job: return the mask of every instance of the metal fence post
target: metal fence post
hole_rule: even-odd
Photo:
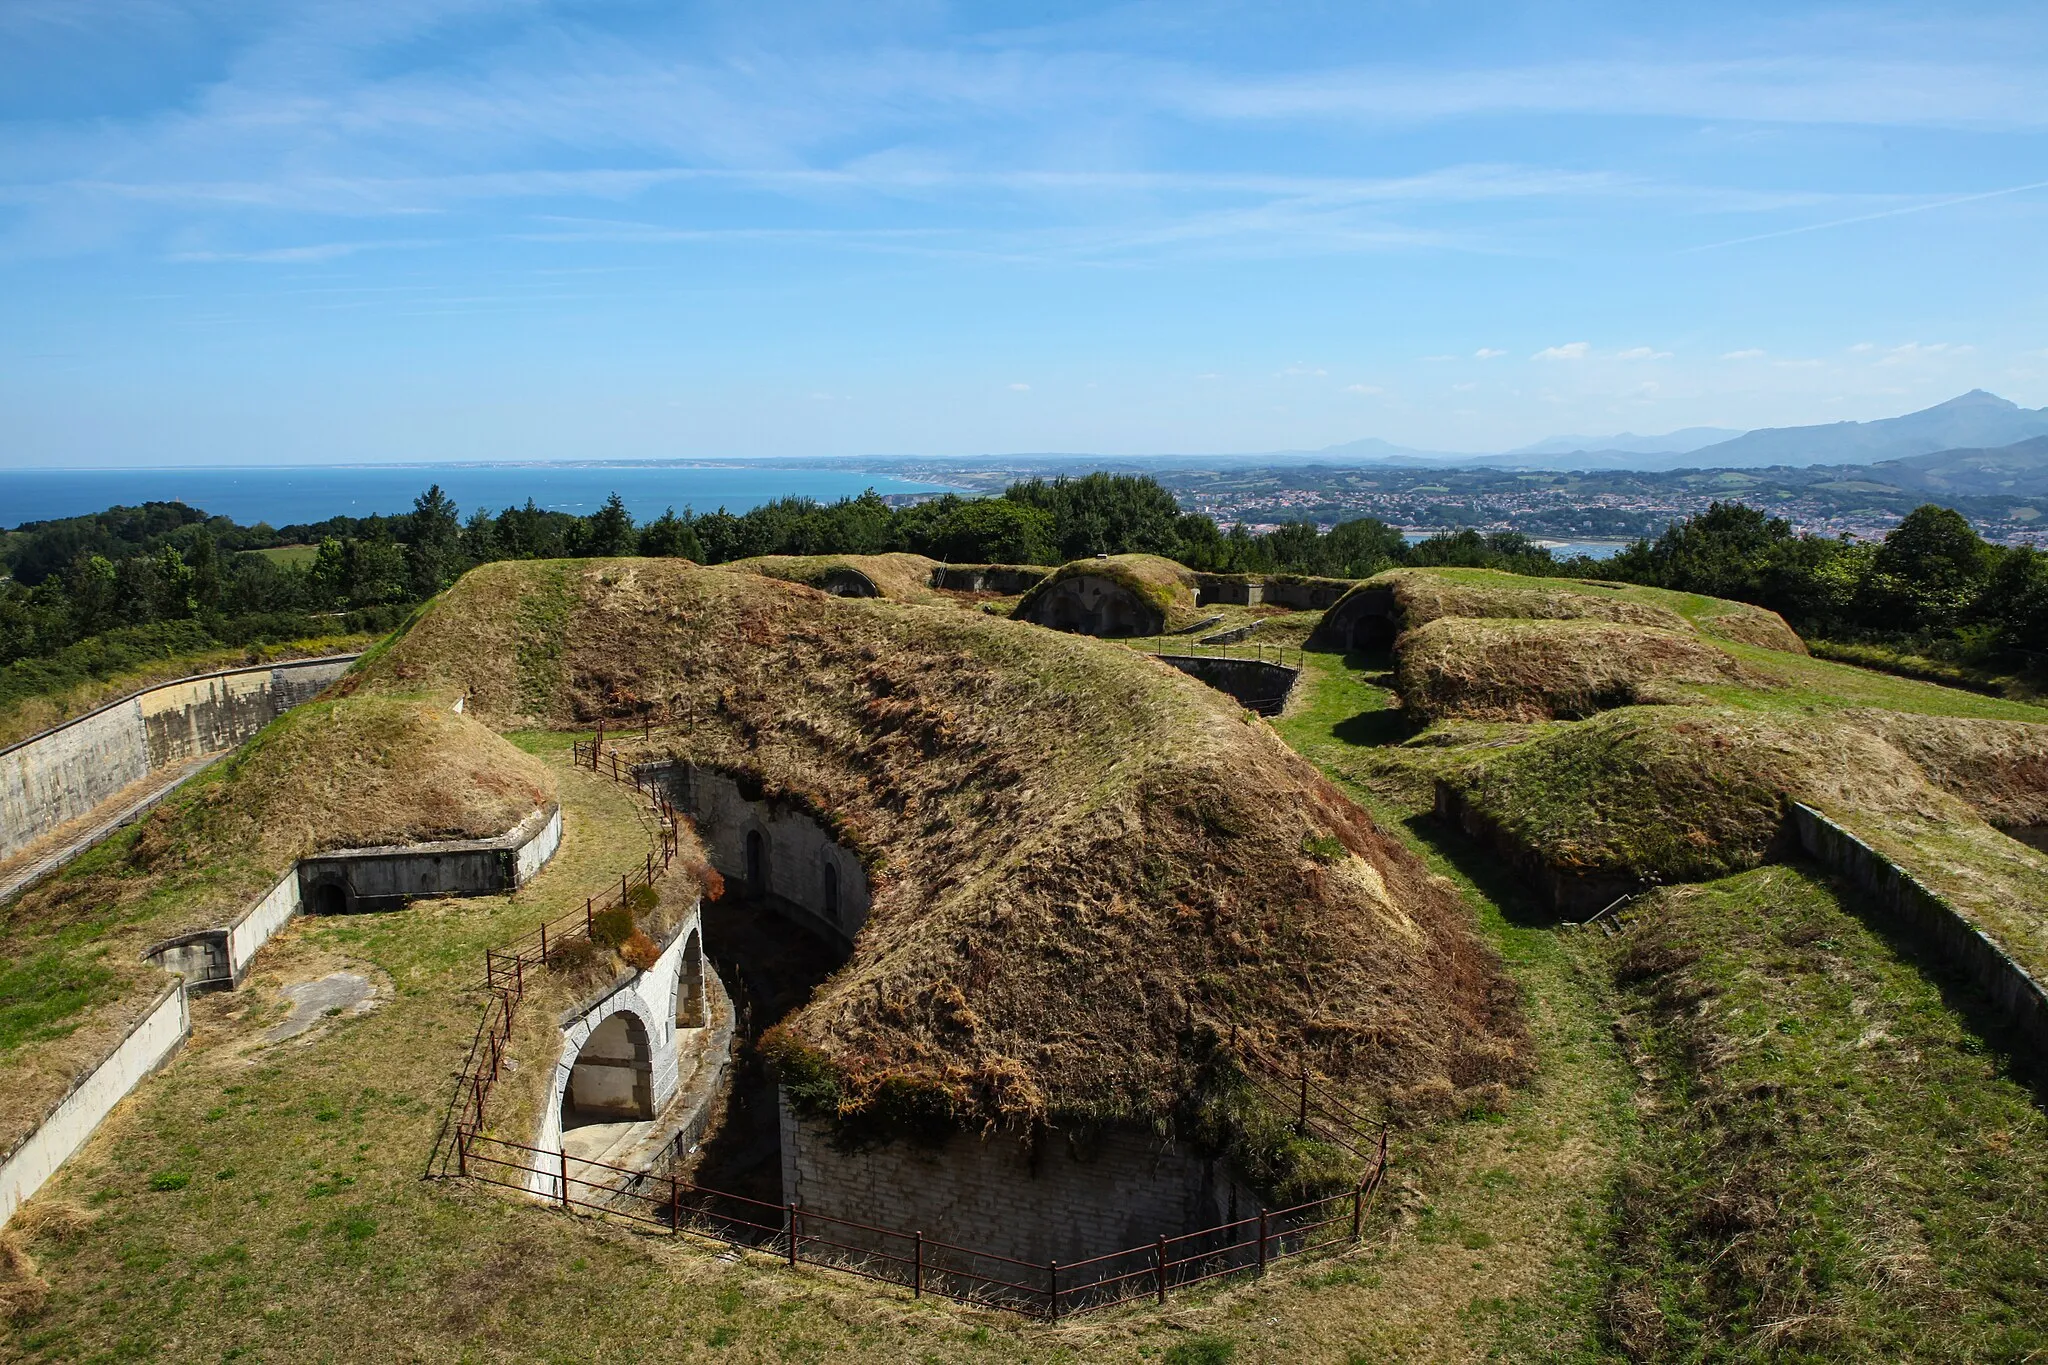
[[[924,1257],[924,1242],[922,1230],[914,1231],[913,1290],[914,1297],[921,1298],[923,1279]]]
[[[563,1208],[566,1212],[571,1206],[567,1155],[565,1149],[560,1149],[558,1153],[559,1159],[559,1171],[561,1183],[561,1203]]]
[[[672,1233],[680,1236],[680,1185],[679,1178],[672,1174],[671,1179],[671,1187],[670,1208]]]
[[[458,1177],[467,1178],[467,1158],[468,1130],[466,1125],[458,1125],[456,1132],[456,1148],[458,1163]]]
[[[1162,1305],[1166,1303],[1167,1289],[1166,1239],[1162,1233],[1155,1242],[1155,1279],[1156,1301]]]
[[[544,920],[540,927],[541,964],[546,965],[548,956],[547,933],[547,925]]]
[[[1307,1125],[1308,1097],[1309,1080],[1305,1062],[1301,1064],[1299,1083],[1299,1096],[1298,1117],[1296,1126],[1298,1135],[1306,1135]]]
[[[1365,1182],[1362,1178],[1354,1188],[1354,1203],[1351,1222],[1351,1240],[1357,1243],[1361,1238],[1363,1197]]]
[[[1267,1260],[1267,1210],[1262,1206],[1258,1212],[1257,1228],[1258,1226],[1257,1273],[1264,1276]]]
[[[1055,1259],[1047,1263],[1049,1292],[1049,1316],[1051,1321],[1055,1323],[1059,1320],[1060,1307],[1059,1302],[1058,1263]]]
[[[794,1268],[799,1262],[798,1241],[799,1236],[798,1219],[798,1205],[792,1200],[786,1206],[786,1220],[788,1232],[787,1264]]]

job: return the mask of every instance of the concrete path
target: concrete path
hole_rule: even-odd
[[[57,828],[0,864],[0,906],[70,863],[119,828],[135,820],[227,753],[223,752],[192,759],[184,763],[160,769],[109,798],[91,812]]]
[[[266,1032],[264,1041],[274,1043],[293,1037],[314,1027],[324,1017],[349,1011],[360,1013],[374,1006],[375,987],[366,977],[353,972],[336,972],[314,980],[285,986],[279,992],[292,1003],[292,1010],[286,1019]]]

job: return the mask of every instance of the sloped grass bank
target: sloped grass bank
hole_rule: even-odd
[[[1629,935],[1597,944],[1613,977],[1622,1033],[1644,1078],[1645,1132],[1618,1191],[1602,1320],[1608,1346],[1632,1360],[2022,1360],[2048,1349],[2048,1119],[1947,999],[1948,984],[1874,930],[1814,874],[1770,866],[1707,885],[1658,891]]]
[[[1344,1308],[1369,1346],[1355,1360],[1589,1360],[1602,1358],[1598,1313],[1613,1182],[1635,1135],[1631,1074],[1614,1041],[1595,978],[1582,970],[1575,947],[1548,928],[1548,917],[1483,849],[1430,818],[1430,782],[1409,763],[1385,758],[1409,732],[1375,660],[1310,652],[1294,705],[1276,725],[1291,745],[1315,762],[1450,881],[1519,988],[1536,1054],[1536,1078],[1503,1111],[1402,1136],[1401,1231],[1373,1264],[1372,1284],[1348,1289]]]

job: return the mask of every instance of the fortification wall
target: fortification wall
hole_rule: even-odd
[[[818,1128],[798,1117],[783,1099],[780,1114],[784,1197],[806,1208],[858,1223],[924,1233],[931,1238],[1042,1265],[1050,1259],[1070,1263],[1170,1236],[1198,1231],[1257,1211],[1257,1197],[1235,1183],[1221,1166],[1137,1129],[1113,1128],[1080,1151],[1053,1137],[1034,1155],[1019,1138],[1002,1135],[986,1139],[959,1133],[934,1150],[899,1142],[859,1152],[840,1152]]]
[[[324,894],[330,887],[341,896],[339,908],[347,911],[384,906],[415,897],[485,895],[516,889],[552,856],[562,837],[559,805],[535,811],[507,834],[486,840],[451,840],[423,844],[336,850],[300,859],[296,873],[300,896],[320,909],[336,908]]]
[[[1278,715],[1283,708],[1298,675],[1298,669],[1258,660],[1159,654],[1162,661],[1229,695],[1248,709],[1267,715]]]
[[[1871,901],[1882,915],[1922,942],[1985,994],[1995,1012],[2015,1033],[2024,1051],[2037,1060],[2048,1056],[2048,991],[1956,908],[1909,873],[1818,810],[1793,802],[1788,816],[1801,848],[1815,861],[1844,877]]]
[[[1352,580],[1291,575],[1254,575],[1197,573],[1197,605],[1207,606],[1220,604],[1250,606],[1269,604],[1293,610],[1326,610],[1356,585]]]
[[[5,1222],[87,1140],[119,1100],[169,1060],[190,1033],[184,990],[176,980],[168,984],[133,1028],[101,1063],[83,1073],[38,1127],[0,1161],[0,1224]]]
[[[1027,591],[1051,573],[1052,569],[1035,566],[1004,565],[946,565],[934,570],[928,585],[940,590],[1013,595]]]
[[[357,656],[347,655],[227,671],[166,683],[110,704],[0,752],[0,860],[9,857],[54,828],[89,813],[115,793],[172,763],[237,747],[282,712],[311,698],[344,672]]]
[[[711,863],[732,886],[764,899],[849,952],[869,910],[870,886],[857,853],[837,842],[821,823],[797,807],[767,799],[750,798],[734,777],[688,763],[670,766],[666,778],[674,804],[690,815]],[[749,849],[753,837],[759,837],[757,867]]]

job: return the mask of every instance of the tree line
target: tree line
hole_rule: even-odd
[[[914,552],[947,562],[1053,564],[1103,553],[1154,552],[1203,571],[1363,578],[1393,566],[1459,566],[1613,579],[1747,600],[1778,610],[1805,634],[1896,642],[1970,661],[2026,657],[2048,638],[2048,555],[1986,544],[1956,511],[1923,506],[1877,545],[1795,533],[1785,521],[1737,503],[1721,504],[1605,561],[1561,560],[1517,532],[1448,531],[1411,544],[1398,529],[1368,517],[1323,530],[1302,522],[1259,533],[1182,511],[1170,493],[1148,477],[1097,473],[1078,478],[1019,481],[994,498],[941,497],[895,507],[873,492],[828,503],[791,496],[739,513],[674,511],[637,525],[616,493],[588,516],[526,506],[463,515],[439,486],[429,487],[406,514],[248,527],[171,502],[21,526],[0,540],[0,699],[174,653],[343,632],[381,632],[472,566],[493,560],[642,554],[720,563],[754,556]],[[291,557],[263,553],[290,545],[312,547]]]

